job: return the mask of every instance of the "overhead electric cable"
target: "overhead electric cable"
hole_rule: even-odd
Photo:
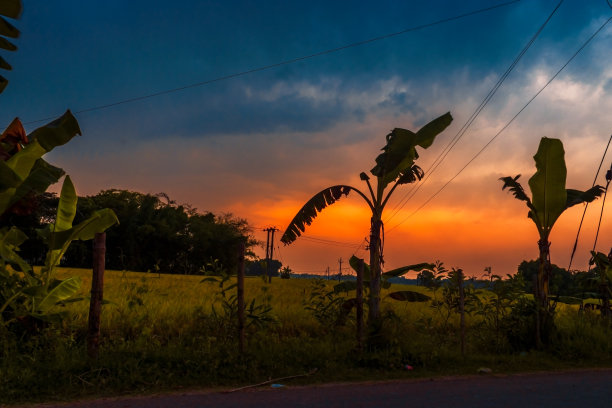
[[[605,203],[607,194],[610,184],[612,180],[612,163],[611,166],[606,175],[606,181],[607,181],[602,202],[602,206],[596,234],[595,239],[592,250],[593,252],[595,251],[599,233],[602,221]]]
[[[590,202],[587,202],[584,208],[583,212],[577,233],[575,241],[570,258],[570,261],[567,270],[570,271],[577,248],[579,237],[585,216],[587,210]],[[596,173],[592,186],[593,188],[595,185],[600,171],[603,164],[609,147],[612,141],[612,134],[611,134],[603,155]]]
[[[364,45],[397,36],[453,21],[489,11],[516,3],[522,0],[513,0],[488,7],[475,10],[454,16],[423,24],[395,32],[352,43],[303,56],[247,70],[203,81],[161,91],[122,100],[92,107],[73,112],[78,114],[110,108],[116,106],[135,102],[206,85],[243,76],[254,73],[268,70],[321,56]],[[23,123],[25,124],[32,124],[55,119],[55,115],[44,118]]]
[[[450,152],[464,135],[472,124],[495,94],[502,84],[525,54],[533,44],[548,23],[560,7],[564,0],[560,0],[548,17],[515,58],[511,64],[501,76],[496,83],[473,113],[439,154],[432,164],[429,169],[425,171],[425,179],[416,185],[413,185],[413,188],[407,191],[396,207],[392,210],[393,212],[384,222],[389,222],[423,186],[446,158]]]
[[[539,89],[533,97],[529,99],[527,103],[513,116],[511,120],[486,143],[461,169],[439,189],[415,210],[407,217],[391,228],[386,231],[390,232],[398,227],[413,216],[430,202],[453,181],[486,149],[504,130],[510,126],[514,121],[536,98],[574,59],[603,29],[612,19],[612,17],[610,17],[595,31],[569,59],[546,83],[544,86]]]

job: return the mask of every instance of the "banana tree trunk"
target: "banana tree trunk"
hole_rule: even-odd
[[[545,236],[538,241],[539,251],[539,267],[537,279],[537,284],[535,288],[534,295],[537,307],[536,340],[537,347],[541,348],[543,344],[543,330],[548,331],[552,322],[552,317],[548,301],[549,287],[552,271],[550,260],[550,243],[547,236]]]
[[[382,222],[378,216],[374,215],[371,220],[370,243],[369,242],[370,256],[370,266],[371,270],[370,285],[369,310],[368,317],[368,327],[370,335],[374,335],[379,331],[381,323],[380,304],[381,276],[381,238]]]

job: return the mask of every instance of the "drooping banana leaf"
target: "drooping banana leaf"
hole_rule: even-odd
[[[536,211],[530,199],[525,192],[522,186],[518,181],[521,175],[519,174],[513,178],[511,177],[503,177],[499,179],[505,183],[502,187],[502,191],[508,188],[515,198],[526,202],[527,205],[531,210]]]
[[[365,264],[364,265],[363,282],[368,284],[371,278],[370,265],[364,261],[364,260],[353,255],[349,260],[349,264],[353,270],[357,273],[361,261]]]
[[[584,300],[578,297],[568,296],[553,296],[555,297],[551,297],[551,299],[560,303],[562,303],[572,305],[577,305],[582,303],[583,301]]]
[[[401,301],[412,302],[422,302],[429,301],[431,298],[428,296],[418,292],[403,290],[405,291],[398,291],[390,293],[388,296],[395,300]]]
[[[604,193],[605,189],[604,187],[597,185],[585,191],[581,191],[572,189],[567,189],[567,196],[566,209],[575,205],[593,201],[599,197]]]
[[[29,195],[37,195],[47,191],[49,186],[56,183],[66,173],[61,169],[50,164],[43,159],[38,159],[35,163],[29,175],[15,190],[8,203],[8,208]]]
[[[329,205],[332,205],[344,195],[347,197],[351,190],[355,191],[367,200],[361,192],[353,187],[346,185],[336,185],[325,189],[313,196],[299,211],[287,227],[281,239],[286,246],[294,241],[305,231],[306,225],[310,225],[320,212]]]
[[[63,257],[71,242],[75,240],[89,240],[93,239],[95,234],[103,232],[112,225],[119,222],[114,212],[110,209],[103,209],[94,212],[89,218],[69,229],[57,232],[50,232],[48,240],[50,246],[42,273],[49,277],[52,271]]]
[[[335,285],[333,289],[334,293],[338,294],[343,292],[347,292],[348,293],[349,291],[356,290],[357,286],[357,285],[356,281],[345,281]]]
[[[387,136],[387,144],[382,148],[383,152],[376,159],[376,166],[370,171],[374,176],[378,177],[378,186],[379,190],[384,190],[388,184],[395,180],[413,166],[414,162],[418,157],[416,146],[427,148],[432,144],[436,136],[452,123],[452,117],[450,113],[446,113],[430,122],[421,128],[418,132],[414,133],[406,129],[396,128]]]
[[[409,265],[394,269],[383,273],[382,276],[386,278],[397,277],[401,276],[410,271],[420,272],[425,269],[433,269],[436,265],[429,263],[421,263],[417,264]]]
[[[0,214],[4,213],[12,205],[27,194],[30,189],[34,189],[34,193],[43,193],[61,171],[60,169],[44,164],[40,161],[42,156],[54,148],[67,142],[81,132],[76,120],[68,110],[62,117],[34,131],[30,136],[30,141],[25,147],[14,154],[6,161],[0,161]],[[39,190],[44,186],[45,190]],[[19,187],[24,184],[23,188]]]
[[[4,228],[0,230],[0,257],[5,262],[23,272],[27,275],[31,274],[32,270],[31,266],[20,257],[17,252],[19,250],[19,246],[28,239],[27,235],[15,227],[11,227],[10,229]]]
[[[62,116],[46,125],[36,129],[29,135],[30,143],[36,141],[48,152],[54,148],[65,144],[77,135],[81,135],[81,130],[76,119],[72,114],[70,110],[67,110]]]
[[[80,288],[81,284],[81,279],[78,277],[70,277],[60,282],[49,290],[45,292],[43,296],[35,299],[34,311],[41,314],[47,314],[51,308],[57,304],[57,303],[68,299],[76,294]]]
[[[532,195],[532,203],[535,210],[534,219],[539,229],[545,232],[550,231],[555,222],[561,214],[566,208],[567,203],[566,176],[567,172],[564,157],[564,151],[562,142],[558,139],[547,138],[545,137],[541,139],[538,150],[534,156],[537,172],[528,180]]]

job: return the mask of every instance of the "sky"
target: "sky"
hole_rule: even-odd
[[[297,273],[338,272],[340,258],[344,274],[351,256],[367,257],[364,240],[369,232],[369,209],[354,193],[325,209],[300,238],[288,247],[277,241],[295,214],[311,196],[329,186],[343,183],[365,189],[358,173],[371,170],[389,132],[396,127],[414,130],[450,110],[455,120],[427,150],[421,149],[417,163],[427,172],[558,4],[559,0],[523,0],[505,4],[505,0],[426,1],[181,1],[24,1],[24,14],[13,23],[21,30],[17,52],[1,52],[14,69],[2,74],[11,82],[0,97],[0,118],[6,127],[15,116],[21,118],[28,132],[71,109],[80,123],[83,135],[49,154],[46,160],[67,170],[81,196],[112,188],[169,195],[176,202],[189,204],[202,212],[231,213],[250,222],[256,239],[267,240],[262,228],[276,226],[275,256]],[[607,0],[565,0],[480,114],[425,183],[397,188],[385,211],[385,269],[439,260],[449,267],[462,268],[468,276],[480,276],[488,265],[499,275],[514,273],[520,261],[537,258],[537,230],[527,216],[527,207],[501,188],[500,177],[521,174],[524,187],[535,170],[533,158],[541,137],[556,137],[564,143],[568,170],[567,187],[585,190],[591,186],[612,131],[612,24],[608,24],[526,108],[472,161],[475,155],[498,134],[612,14]],[[584,207],[576,205],[561,216],[551,233],[551,261],[566,268]],[[572,268],[586,268],[602,207],[602,199],[589,206]],[[237,74],[381,37],[376,41],[175,92],[166,91]],[[607,253],[612,245],[612,209],[605,205],[597,249]],[[612,154],[608,152],[596,183],[604,185]],[[506,5],[434,25],[426,25],[500,4]],[[129,103],[116,103],[157,93],[163,94]],[[426,27],[389,36],[421,25]]]

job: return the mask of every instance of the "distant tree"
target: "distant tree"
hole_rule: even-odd
[[[259,259],[248,262],[245,271],[245,275],[250,276],[260,276],[267,275],[266,260]],[[277,260],[270,260],[270,272],[272,277],[278,277],[282,266],[281,262]]]
[[[112,208],[121,223],[107,232],[107,268],[111,269],[141,271],[154,271],[162,273],[196,274],[211,261],[216,260],[232,274],[237,265],[237,257],[235,253],[236,242],[242,239],[246,241],[248,250],[252,255],[252,248],[259,243],[253,238],[247,221],[228,214],[218,216],[212,213],[199,213],[188,205],[178,205],[163,193],[154,195],[124,190],[111,189],[102,191],[96,195],[79,198],[79,217],[84,217],[99,208]],[[66,266],[90,267],[91,263],[91,248],[86,245],[76,245],[66,255],[64,262]]]
[[[292,272],[292,271],[288,266],[284,267],[280,270],[280,275],[281,279],[290,279]]]

